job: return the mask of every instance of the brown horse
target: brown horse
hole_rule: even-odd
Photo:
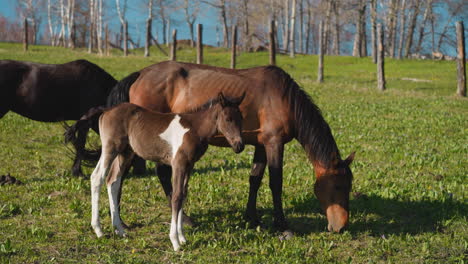
[[[343,229],[349,222],[349,195],[352,185],[352,173],[349,167],[354,158],[354,153],[342,161],[339,150],[329,127],[318,108],[311,99],[285,71],[275,66],[268,66],[237,70],[194,64],[167,61],[155,64],[131,75],[115,86],[108,99],[111,104],[127,101],[149,109],[164,112],[183,113],[203,104],[221,92],[227,96],[234,97],[246,92],[246,97],[240,107],[244,118],[242,135],[245,143],[255,146],[252,168],[249,181],[250,187],[246,213],[246,219],[255,225],[259,223],[256,207],[257,194],[267,164],[270,172],[269,185],[273,195],[274,213],[274,224],[281,230],[288,229],[282,206],[283,157],[284,145],[295,138],[303,147],[315,170],[316,180],[314,191],[328,220],[328,230],[338,232]],[[171,168],[158,164],[157,171],[166,195],[170,196],[171,192],[170,176]],[[211,140],[210,145],[227,146],[224,137],[220,136]]]
[[[165,114],[154,112],[132,104],[126,103],[121,104],[103,113],[104,109],[92,109],[89,114],[72,126],[72,130],[84,125],[100,114],[99,127],[102,146],[102,154],[96,168],[91,176],[92,210],[92,226],[97,236],[101,237],[103,233],[100,226],[98,205],[100,188],[103,181],[107,178],[107,184],[112,222],[116,229],[116,233],[123,236],[125,234],[119,213],[118,198],[121,185],[121,178],[133,157],[134,152],[145,159],[155,161],[172,166],[174,179],[172,201],[172,218],[170,232],[170,239],[176,252],[186,240],[183,233],[182,222],[182,205],[187,193],[189,176],[195,162],[199,160],[206,151],[208,146],[208,140],[219,131],[225,137],[236,153],[241,152],[244,148],[241,134],[242,116],[239,109],[239,105],[243,98],[230,100],[220,94],[218,98],[209,102],[191,114]]]
[[[97,65],[85,60],[78,60],[62,64],[45,64],[7,60],[0,60],[0,118],[4,116],[8,111],[12,111],[23,116],[36,121],[49,122],[54,122],[68,120],[77,120],[93,107],[105,105],[109,93],[117,82],[113,77]],[[87,131],[80,131],[75,145],[76,149],[84,148]],[[80,166],[82,157],[78,155],[75,159],[72,170],[74,175],[82,174]],[[83,153],[77,150],[78,154]]]

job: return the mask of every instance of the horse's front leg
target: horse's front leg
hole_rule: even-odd
[[[257,210],[256,206],[258,190],[259,190],[264,173],[266,165],[266,159],[265,148],[262,146],[256,146],[253,161],[251,172],[249,179],[249,194],[246,212],[245,216],[246,220],[254,227],[260,225],[260,221],[257,214]]]
[[[182,213],[183,215],[182,207],[184,198],[184,187],[186,181],[186,177],[187,173],[186,166],[181,166],[177,165],[173,167],[173,191],[171,200],[172,214],[170,232],[169,236],[174,249],[174,251],[179,251],[181,245],[186,242],[183,232],[182,221]]]
[[[272,192],[274,209],[274,224],[279,230],[283,231],[288,228],[285,218],[282,205],[282,195],[283,173],[283,163],[284,145],[280,139],[268,141],[265,145],[267,159],[270,176],[269,185]]]
[[[108,191],[109,201],[112,223],[115,228],[116,228],[115,233],[121,236],[125,236],[124,225],[121,220],[120,213],[120,202],[122,181],[122,177],[130,165],[132,160],[133,154],[131,153],[126,153],[118,156],[118,158],[114,160],[111,170],[107,178],[107,187]]]
[[[156,173],[158,177],[163,188],[165,194],[168,200],[169,207],[171,207],[172,185],[171,179],[172,175],[172,167],[168,165],[158,163],[156,167]],[[193,226],[194,225],[192,219],[183,212],[182,215],[182,220],[184,224],[185,225],[189,226]]]

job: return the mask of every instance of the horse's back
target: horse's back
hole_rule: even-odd
[[[101,68],[94,64],[85,60],[79,60],[61,64],[45,64],[29,62],[10,61],[0,63],[1,77],[5,71],[9,73],[18,69],[16,75],[9,74],[11,79],[9,89],[10,93],[8,97],[11,101],[8,109],[33,120],[49,122],[78,119],[91,108],[97,106],[105,104],[106,98],[111,88],[116,84],[116,80]]]

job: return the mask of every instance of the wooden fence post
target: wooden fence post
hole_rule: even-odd
[[[124,36],[123,35],[124,47],[124,56],[128,56],[128,23],[126,20],[124,26],[123,30],[123,34]]]
[[[234,69],[235,69],[236,65],[236,60],[237,42],[237,27],[238,26],[234,25],[232,30],[232,34],[231,41],[232,41],[231,48],[232,49],[231,56],[231,68]]]
[[[174,29],[172,34],[172,38],[171,55],[170,60],[175,61],[176,61],[176,57],[177,43],[177,31],[178,30]]]
[[[25,53],[28,49],[28,23],[26,17],[24,20],[24,33],[23,42],[23,46]]]
[[[459,21],[456,23],[457,39],[457,48],[458,50],[457,63],[458,79],[457,77],[458,82],[457,87],[457,95],[462,97],[466,97],[466,60],[465,45],[464,30],[464,26],[463,21]]]
[[[105,51],[106,56],[109,56],[110,53],[109,48],[109,31],[108,26],[106,23],[105,30],[105,41],[104,45]]]
[[[319,42],[318,40],[319,46],[319,53],[318,58],[319,56],[318,65],[318,73],[317,82],[322,83],[324,78],[323,78],[324,58],[324,43],[323,39],[324,35],[324,25],[323,21],[320,21],[319,26]]]
[[[377,42],[378,40],[377,47],[378,45],[377,54],[377,78],[378,86],[377,88],[383,92],[386,88],[385,74],[384,67],[384,40],[382,24],[380,22],[377,26]]]
[[[148,18],[146,22],[146,37],[145,48],[144,57],[149,57],[150,55],[150,49],[151,37],[152,19],[150,18]]]
[[[269,46],[270,50],[269,59],[270,57],[270,65],[276,65],[276,53],[275,34],[275,21],[273,20],[271,20],[270,25],[270,33],[269,31],[270,42]]]
[[[197,29],[197,64],[202,64],[203,62],[203,45],[202,32],[203,28],[202,24],[198,24]]]

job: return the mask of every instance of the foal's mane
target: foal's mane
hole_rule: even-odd
[[[290,75],[280,68],[275,66],[266,66],[265,71],[273,78],[272,83],[276,83],[281,92],[283,97],[287,99],[291,111],[295,129],[295,136],[307,153],[309,160],[313,161],[318,160],[323,166],[328,168],[337,158],[341,158],[339,151],[328,124],[323,117],[319,108],[313,101],[309,95],[303,90],[299,86],[290,76]]]
[[[189,109],[186,111],[183,112],[186,114],[191,114],[207,110],[216,105],[221,102],[218,96],[214,98],[213,98],[206,102],[202,105]],[[229,96],[224,96],[225,101],[229,103],[230,103],[234,102],[234,98],[228,97]]]

